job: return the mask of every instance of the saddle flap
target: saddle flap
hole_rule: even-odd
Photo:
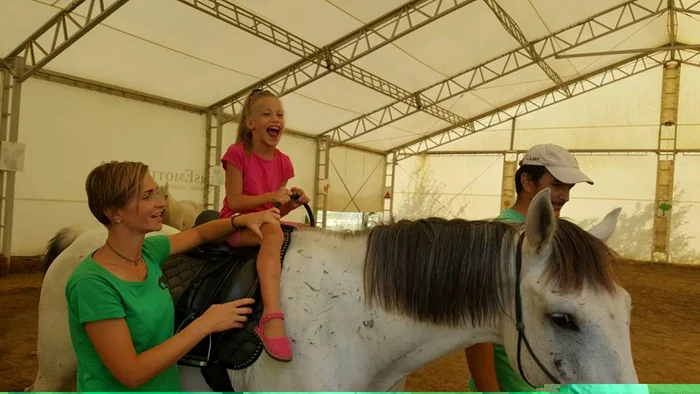
[[[176,305],[177,308],[195,316],[201,315],[213,302],[224,280],[230,271],[234,268],[234,264],[228,259],[218,263],[205,263],[200,269],[195,277],[191,281],[189,285],[181,295]]]
[[[252,298],[257,301],[251,307],[253,312],[241,328],[212,334],[193,348],[179,363],[186,365],[196,364],[200,366],[218,363],[230,369],[243,369],[254,363],[263,351],[263,345],[253,331],[262,316],[263,307],[257,271],[257,259],[260,246],[232,248],[224,242],[215,242],[199,246],[171,263],[166,275],[167,283],[178,284],[178,289],[185,288],[179,295],[171,289],[176,308],[175,325],[180,330],[203,313],[213,304],[229,302],[243,298]],[[282,225],[284,240],[280,256],[283,263],[294,227]],[[178,278],[182,270],[188,272],[188,282]],[[194,267],[197,267],[195,275],[191,274]],[[188,268],[183,270],[179,267]]]
[[[237,300],[243,298],[253,298],[257,289],[258,291],[258,280],[256,264],[256,255],[252,255],[245,259],[238,259],[234,269],[223,279],[220,290],[216,296],[215,303],[223,303]]]

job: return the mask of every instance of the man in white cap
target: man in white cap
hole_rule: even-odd
[[[546,188],[551,190],[551,200],[556,217],[560,216],[561,209],[569,199],[569,191],[578,183],[586,182],[592,185],[593,181],[580,170],[578,163],[572,154],[562,147],[552,144],[535,145],[526,153],[515,175],[515,182],[517,198],[515,203],[508,209],[501,213],[495,220],[516,223],[524,223],[530,203],[536,194]],[[465,349],[465,354],[471,374],[468,384],[471,390],[482,392],[525,392],[534,391],[511,366],[503,346],[488,343],[486,344],[477,344]]]
[[[541,144],[533,147],[526,153],[515,176],[517,198],[515,203],[510,209],[520,214],[522,218],[519,222],[523,221],[532,200],[537,193],[545,188],[549,188],[551,192],[551,200],[556,216],[559,217],[561,209],[569,199],[569,191],[578,183],[585,182],[593,186],[593,181],[579,169],[578,163],[574,156],[563,147],[552,144]]]

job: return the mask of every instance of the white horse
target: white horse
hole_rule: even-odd
[[[166,200],[167,205],[163,214],[163,224],[174,228],[181,231],[192,227],[198,215],[206,209],[203,205],[190,200],[176,200],[169,192],[169,185],[167,181],[166,184],[158,187],[158,191]]]
[[[239,391],[386,391],[411,372],[451,352],[484,342],[503,344],[515,369],[535,386],[551,383],[637,383],[629,332],[631,305],[629,294],[612,280],[607,264],[612,255],[604,243],[613,233],[620,210],[615,210],[588,232],[554,216],[547,188],[533,199],[526,223],[521,227],[498,222],[431,219],[399,222],[356,233],[341,233],[311,229],[294,231],[284,262],[281,295],[287,332],[293,342],[294,361],[282,364],[263,353],[256,363],[242,370],[228,371],[233,387]],[[33,391],[56,391],[75,380],[76,362],[68,333],[67,314],[63,291],[68,276],[81,259],[103,243],[106,233],[102,228],[83,233],[57,257],[46,273],[39,308],[38,356],[39,368]],[[182,389],[186,391],[211,391],[196,368],[180,366]],[[172,234],[174,230],[164,226],[163,233]]]

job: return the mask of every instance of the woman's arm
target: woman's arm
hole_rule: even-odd
[[[497,392],[501,391],[498,382],[495,369],[495,361],[493,353],[494,352],[493,345],[489,343],[482,343],[473,345],[465,350],[465,354],[469,370],[478,392]]]
[[[236,301],[213,306],[202,316],[164,342],[139,354],[136,353],[128,326],[123,318],[104,320],[86,323],[85,329],[97,353],[107,368],[117,380],[131,389],[137,388],[173,365],[208,334],[240,326],[248,319],[243,315],[251,313],[251,309],[243,306],[255,302],[251,299],[242,299]]]
[[[96,351],[107,368],[117,380],[131,389],[135,389],[156,376],[174,364],[208,334],[196,321],[184,328],[176,335],[157,346],[137,355],[135,351],[129,329],[123,318],[98,321],[85,324],[86,331]]]
[[[204,243],[214,242],[244,228],[248,228],[262,240],[262,234],[260,227],[266,223],[279,223],[280,217],[279,210],[273,207],[272,209],[264,211],[245,214],[228,218],[213,220],[187,230],[168,236],[170,243],[170,255],[175,255],[192,249]]]

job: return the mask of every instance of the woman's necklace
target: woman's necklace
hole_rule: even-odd
[[[106,245],[116,254],[120,257],[126,260],[131,262],[135,265],[139,265],[138,264],[142,256],[139,256],[139,258],[135,260],[129,259],[129,258],[124,256],[118,252],[110,245],[108,241],[106,241]]]

